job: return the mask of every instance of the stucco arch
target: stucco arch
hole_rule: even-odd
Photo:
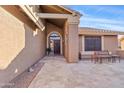
[[[55,31],[51,31],[47,36],[47,49],[49,46],[49,36],[53,33],[55,33],[60,36],[60,53],[62,56],[63,52],[62,46],[63,48],[62,40],[63,40],[62,36],[59,32]]]

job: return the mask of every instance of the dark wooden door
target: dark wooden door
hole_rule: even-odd
[[[54,54],[60,54],[60,40],[54,40]]]

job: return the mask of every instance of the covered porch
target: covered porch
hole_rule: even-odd
[[[78,31],[78,27],[79,21],[81,14],[76,12],[63,7],[63,6],[52,5],[48,5],[32,6],[33,5],[29,6],[25,5],[26,6],[21,6],[21,7],[25,13],[26,11],[27,15],[29,11],[33,13],[31,14],[34,15],[37,19],[38,20],[34,22],[37,23],[39,27],[42,31],[45,31],[46,35],[46,49],[50,48],[52,52],[53,50],[54,52],[52,53],[57,54],[59,54],[64,56],[68,62],[78,62],[79,50]]]

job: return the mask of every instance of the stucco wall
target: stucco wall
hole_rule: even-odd
[[[83,45],[82,47],[83,40],[82,42],[82,36],[79,36],[79,51],[83,51],[82,50]]]
[[[84,45],[84,35],[79,35],[79,51],[84,51],[85,46]]]
[[[68,62],[73,63],[74,62],[78,62],[79,58],[79,42],[78,29],[78,24],[69,23],[68,26],[68,43],[67,44],[68,48],[67,52],[68,50],[68,59],[67,57]]]
[[[64,56],[67,60],[68,55],[68,51],[67,53],[68,48],[67,50],[68,46],[67,48],[68,39],[67,34],[68,36],[68,28],[67,21],[66,21],[63,28],[64,33],[63,37],[64,35],[64,48],[63,46],[64,50]]]
[[[124,50],[124,39],[120,41],[121,45],[121,50]]]
[[[119,50],[118,49],[117,54],[121,56],[120,57],[124,59],[124,50]]]
[[[47,21],[46,26],[47,35],[52,32],[57,32],[61,34],[63,37],[63,32],[62,28],[57,27],[57,26],[52,24],[48,22]]]
[[[116,52],[118,48],[118,40],[116,35],[114,36],[104,36],[104,50],[107,50],[113,52],[111,53],[116,53]]]
[[[19,20],[16,14],[16,17],[11,14],[7,11],[0,7],[0,23],[1,21],[0,28],[0,86],[3,86],[4,84],[4,83],[8,82],[15,77],[21,73],[29,67],[40,59],[45,55],[45,33],[39,30],[32,29],[30,26],[30,24],[28,25],[24,23],[24,21]],[[19,18],[21,18],[20,16]]]

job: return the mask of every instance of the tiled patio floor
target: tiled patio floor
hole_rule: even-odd
[[[68,88],[72,88],[79,87],[83,88],[84,87],[107,87],[105,88],[112,87],[124,87],[124,61],[121,60],[121,63],[106,63],[98,64],[100,63],[95,64],[88,61],[81,61],[77,63],[70,64],[66,62],[64,58],[60,56],[55,56],[57,57],[44,57],[46,58],[42,59],[42,62],[45,62],[44,66],[42,68],[30,85],[29,87],[31,88],[32,87],[37,88],[42,87],[40,88],[46,87],[44,88],[48,87],[50,88],[55,87],[53,88],[57,87],[64,88],[62,87]]]

